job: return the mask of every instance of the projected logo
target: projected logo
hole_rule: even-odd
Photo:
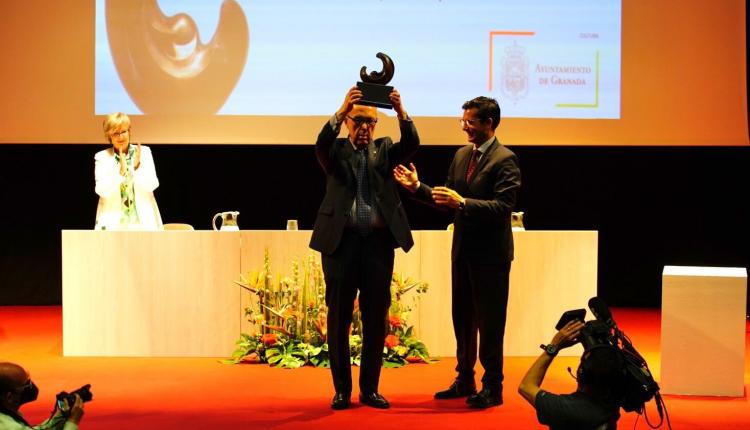
[[[159,7],[157,0],[106,0],[106,24],[109,44],[116,70],[125,89],[132,100],[144,114],[176,113],[181,114],[214,114],[222,107],[238,82],[246,62],[249,43],[249,30],[244,12],[236,0],[226,0],[222,3],[218,25],[213,37],[207,44],[202,42],[195,21],[184,12],[167,17]]]
[[[501,61],[501,93],[516,102],[523,98],[527,95],[529,88],[529,62],[524,47],[520,46],[514,41],[513,45],[509,46],[505,48],[505,55]]]

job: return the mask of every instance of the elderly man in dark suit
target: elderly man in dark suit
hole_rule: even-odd
[[[461,125],[470,143],[457,151],[449,168],[446,185],[432,188],[419,182],[416,169],[412,163],[409,169],[402,165],[394,169],[394,178],[421,199],[443,208],[454,211],[454,228],[452,248],[452,315],[457,347],[457,377],[448,389],[435,393],[435,399],[467,398],[467,402],[471,407],[485,408],[502,404],[503,358],[503,342],[509,286],[509,276],[514,247],[510,220],[521,178],[516,155],[495,138],[495,132],[500,120],[500,109],[495,99],[478,97],[464,103]],[[477,332],[480,338],[478,355],[485,372],[482,378],[483,389],[477,393],[473,370],[477,357]]]
[[[399,121],[401,141],[395,143],[388,137],[372,140],[378,118],[376,108],[358,104],[362,99],[362,92],[356,87],[351,87],[338,111],[324,124],[316,143],[316,156],[326,176],[326,192],[315,222],[310,247],[321,252],[326,291],[328,342],[335,393],[331,405],[333,409],[349,408],[352,383],[348,334],[352,319],[354,302],[358,291],[363,327],[363,344],[359,383],[361,403],[383,410],[391,405],[377,392],[386,330],[395,247],[408,251],[414,245],[411,231],[391,171],[400,163],[407,162],[415,153],[419,144],[416,128],[402,105],[399,93],[394,90],[389,96]],[[348,130],[348,138],[337,138],[342,122]]]

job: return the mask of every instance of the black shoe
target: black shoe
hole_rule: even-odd
[[[336,392],[332,400],[331,404],[331,408],[335,410],[340,410],[349,408],[350,404],[350,394],[346,393]]]
[[[360,393],[359,397],[360,403],[376,408],[381,409],[388,409],[390,406],[389,402],[381,395],[375,391],[371,393]]]
[[[469,384],[465,383],[455,380],[448,389],[441,391],[436,392],[434,396],[435,399],[453,399],[470,396],[476,393],[476,386],[473,384]]]
[[[468,397],[466,402],[470,407],[483,409],[494,406],[498,406],[503,404],[502,394],[502,390],[492,390],[484,387],[481,391]]]

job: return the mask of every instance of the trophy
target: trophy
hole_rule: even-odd
[[[360,77],[363,82],[357,82],[357,86],[362,92],[363,97],[358,104],[383,108],[392,109],[392,105],[389,96],[394,87],[385,85],[393,78],[394,72],[394,63],[388,55],[379,52],[375,55],[383,62],[383,69],[378,72],[373,71],[367,75],[365,65],[360,69]]]

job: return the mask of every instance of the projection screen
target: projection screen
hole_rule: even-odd
[[[674,0],[655,2],[607,0],[497,0],[493,1],[387,0],[340,1],[270,0],[109,0],[54,2],[35,0],[3,4],[6,25],[0,28],[5,43],[0,83],[0,143],[102,143],[101,122],[103,114],[122,110],[133,117],[133,140],[148,143],[308,144],[313,141],[323,122],[338,108],[348,88],[361,79],[360,69],[375,73],[384,67],[376,53],[384,52],[394,60],[395,70],[390,84],[399,90],[425,144],[457,144],[466,141],[458,124],[462,102],[482,94],[499,100],[503,116],[498,135],[508,145],[748,145],[744,1]],[[398,133],[393,111],[382,109],[377,135]]]

